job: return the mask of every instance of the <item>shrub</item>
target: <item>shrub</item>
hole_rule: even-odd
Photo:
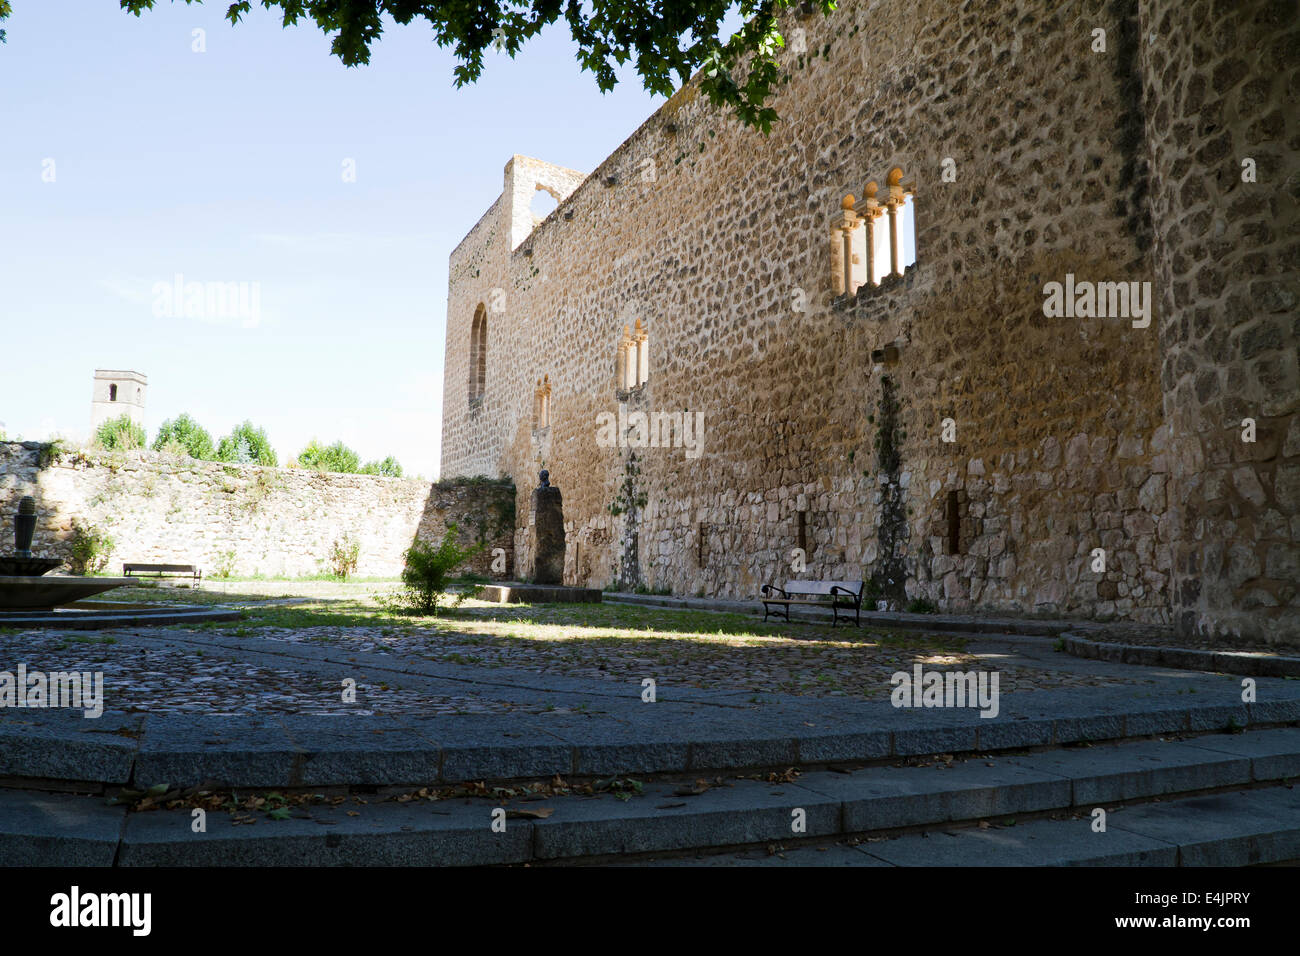
[[[926,614],[938,613],[938,608],[935,603],[923,598],[915,598],[906,607],[907,613]]]
[[[106,565],[114,547],[114,540],[97,526],[82,523],[73,519],[69,563],[72,573],[77,574],[95,573],[102,570]]]
[[[256,464],[269,467],[275,467],[279,461],[271,446],[264,430],[254,426],[247,420],[234,428],[229,435],[220,440],[216,453],[216,460],[236,464]]]
[[[95,431],[94,444],[101,448],[111,450],[132,450],[144,448],[147,442],[147,437],[144,429],[133,421],[128,414],[102,422]]]
[[[214,448],[211,435],[188,414],[182,413],[174,419],[164,420],[151,447],[155,451],[160,451],[169,446],[179,446],[190,457],[201,460],[212,460],[214,456]]]
[[[360,459],[357,453],[339,441],[324,447],[314,439],[298,455],[296,460],[299,467],[325,472],[357,473],[360,469]]]
[[[341,539],[336,539],[333,543],[326,563],[331,574],[339,578],[345,580],[356,571],[359,561],[360,543],[349,534],[344,534]]]
[[[395,597],[395,603],[403,608],[424,614],[436,614],[454,570],[485,548],[481,542],[464,549],[457,542],[457,525],[449,524],[442,542],[437,547],[417,539],[405,553],[405,564],[401,577],[404,586]],[[477,592],[478,588],[471,587],[459,591],[452,604],[457,605]]]
[[[232,549],[221,552],[218,556],[213,574],[213,577],[220,579],[228,579],[234,576],[237,560],[237,552]]]
[[[360,473],[401,478],[403,473],[401,465],[391,454],[381,461],[368,462],[360,468]]]
[[[44,469],[57,462],[68,449],[65,440],[61,438],[55,438],[40,445],[37,457],[37,469]]]

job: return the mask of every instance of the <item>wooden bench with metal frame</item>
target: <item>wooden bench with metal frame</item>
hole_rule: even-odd
[[[156,577],[189,576],[197,586],[201,581],[202,571],[194,565],[182,564],[140,563],[123,563],[123,575],[128,577],[141,574]]]
[[[773,585],[763,585],[761,590],[766,623],[770,614],[784,614],[785,621],[790,622],[789,612],[792,605],[804,605],[830,607],[833,613],[832,627],[837,625],[843,612],[845,621],[850,620],[846,612],[853,611],[852,621],[856,626],[860,626],[860,613],[864,581],[815,581],[790,579],[786,581],[783,588]]]

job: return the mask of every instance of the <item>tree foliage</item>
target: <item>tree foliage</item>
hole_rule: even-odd
[[[372,461],[367,463],[360,468],[360,473],[400,478],[403,474],[402,465],[391,455],[380,461]]]
[[[298,455],[296,460],[299,467],[325,472],[357,473],[360,469],[360,458],[358,454],[339,440],[328,446],[323,446],[313,438]]]
[[[182,413],[174,419],[165,420],[160,427],[152,446],[154,451],[160,451],[169,446],[177,446],[183,449],[190,457],[201,460],[213,460],[215,451],[211,435],[187,413]]]
[[[631,62],[648,92],[667,97],[699,70],[701,90],[713,103],[730,108],[744,124],[766,131],[777,117],[767,101],[783,74],[776,57],[785,44],[777,18],[792,7],[829,14],[835,9],[834,0],[694,0],[677,2],[634,0],[317,0],[259,0],[263,9],[278,9],[285,28],[306,19],[331,36],[331,50],[347,67],[369,63],[372,45],[382,37],[385,15],[402,26],[420,18],[428,22],[438,46],[451,48],[458,62],[453,75],[457,88],[478,81],[484,70],[484,53],[493,48],[514,57],[525,43],[561,20],[578,46],[580,68],[593,74],[602,93],[617,85],[617,67]],[[226,18],[235,25],[252,9],[253,0],[228,3]],[[727,39],[721,36],[724,20],[733,12],[739,13],[744,25]],[[158,0],[120,0],[122,8],[138,16]]]
[[[111,450],[134,450],[146,447],[147,439],[145,430],[131,419],[130,415],[125,413],[117,417],[104,421],[97,427],[94,437],[94,444],[101,448]]]
[[[255,427],[251,422],[246,420],[235,428],[219,442],[216,454],[217,461],[239,464],[255,464],[271,467],[277,466],[278,459],[263,429]]]

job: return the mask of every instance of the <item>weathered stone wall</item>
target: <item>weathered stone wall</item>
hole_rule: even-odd
[[[13,514],[22,495],[34,495],[40,514],[33,551],[67,559],[75,523],[100,528],[114,540],[108,572],[120,572],[123,561],[197,564],[209,576],[225,568],[240,575],[303,576],[330,570],[326,563],[333,544],[349,534],[360,546],[357,576],[390,576],[400,573],[403,553],[416,537],[440,542],[449,523],[457,523],[462,541],[485,540],[489,547],[472,561],[472,570],[487,575],[494,546],[512,550],[514,488],[495,481],[427,482],[419,480],[194,461],[141,452],[123,454],[66,452],[49,462],[38,443],[0,442],[0,553],[12,551]]]
[[[506,239],[517,216],[509,170],[504,194],[451,257],[442,474],[506,472],[520,488],[517,548],[527,548],[527,496],[542,466],[564,493],[569,583],[643,585],[679,593],[753,597],[762,583],[792,577],[874,578],[893,599],[925,597],[948,607],[1168,621],[1175,526],[1169,403],[1160,375],[1171,300],[1161,295],[1148,189],[1152,179],[1142,96],[1146,35],[1137,2],[859,2],[844,3],[832,17],[791,18],[785,35],[804,30],[806,53],[787,52],[792,78],[773,103],[783,119],[768,137],[744,129],[686,88],[659,110],[512,252]],[[899,276],[849,296],[835,295],[831,231],[843,198],[897,166],[915,187],[916,263]],[[1150,326],[1136,328],[1129,317],[1047,318],[1043,287],[1069,275],[1091,282],[1152,282],[1155,305]],[[703,449],[604,447],[597,417],[623,402],[630,411],[704,413]],[[482,407],[467,405],[469,322],[496,292],[497,303]],[[651,374],[643,387],[620,390],[615,361],[623,330],[639,318],[647,327]],[[534,388],[544,374],[552,385],[550,428],[533,429]],[[802,541],[809,555],[806,573],[791,574],[789,553]],[[1097,28],[1107,30],[1106,52],[1092,50]],[[1277,182],[1268,202],[1294,202]],[[943,419],[952,419],[956,442],[942,441]],[[1105,550],[1106,570],[1092,570],[1097,548]],[[1295,330],[1279,332],[1294,356]]]
[[[1173,545],[1173,607],[1180,632],[1294,638],[1300,633],[1300,378],[1296,345],[1300,338],[1300,62],[1300,6],[1292,0],[1143,0],[1141,32],[1154,40],[1144,46],[1142,64],[1157,241],[1156,256],[1161,294],[1164,409],[1172,433],[1168,522]],[[1243,441],[1245,418],[1255,421],[1255,442]]]

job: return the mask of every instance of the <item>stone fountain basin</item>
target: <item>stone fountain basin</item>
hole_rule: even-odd
[[[133,579],[125,577],[82,577],[66,575],[43,575],[39,576],[0,576],[0,611],[47,609],[63,606],[108,590],[135,584]]]

